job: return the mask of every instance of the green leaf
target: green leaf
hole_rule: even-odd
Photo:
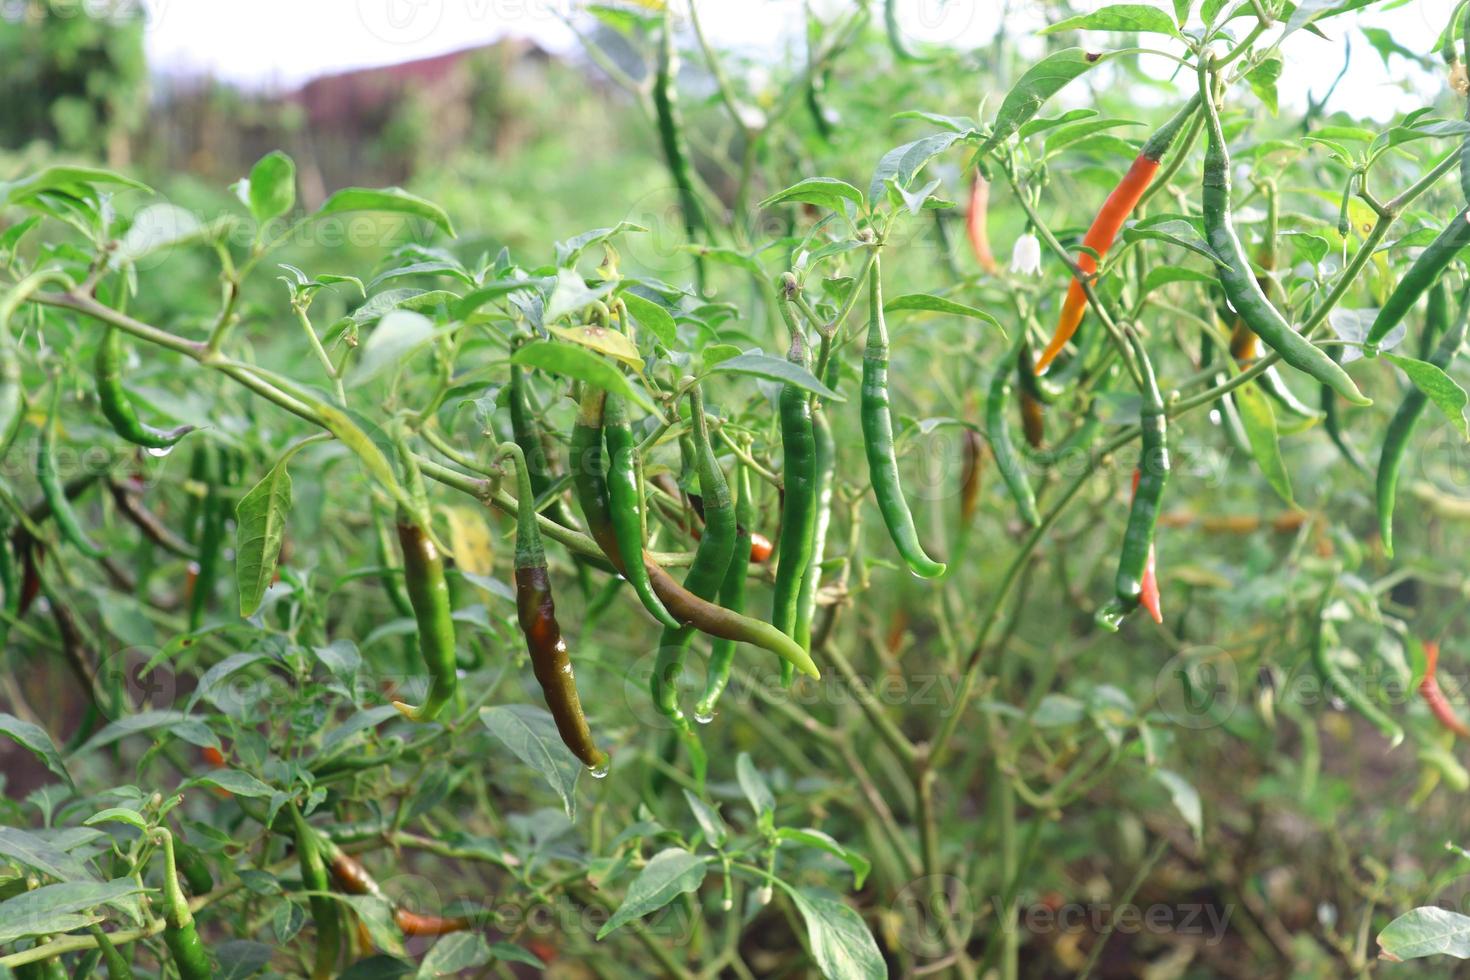
[[[1198,846],[1202,846],[1202,809],[1200,797],[1197,789],[1177,773],[1166,769],[1157,769],[1152,772],[1152,777],[1167,789],[1174,805],[1190,828]]]
[[[501,961],[522,963],[543,971],[547,969],[547,964],[531,951],[514,943],[506,941],[499,941],[491,944],[491,952],[494,958]]]
[[[183,784],[183,788],[198,785],[213,786],[227,791],[234,795],[249,798],[269,798],[276,792],[273,788],[250,774],[236,769],[222,768],[193,778]]]
[[[534,367],[591,384],[606,391],[624,396],[650,411],[655,410],[643,391],[636,386],[610,361],[579,345],[554,341],[536,341],[520,347],[511,358],[514,364]]]
[[[20,894],[0,904],[0,946],[24,937],[60,934],[86,927],[99,918],[94,916],[76,916],[75,913],[114,903],[142,892],[144,887],[131,879],[119,878],[107,882],[87,881],[65,882],[43,886]]]
[[[1466,421],[1465,410],[1470,398],[1462,387],[1440,368],[1430,363],[1398,354],[1384,353],[1383,357],[1401,368],[1413,384],[1431,400],[1455,426],[1465,440],[1470,442],[1470,425]]]
[[[673,349],[677,341],[677,330],[674,318],[662,305],[636,293],[623,292],[620,296],[638,325],[650,331],[666,349]]]
[[[1125,227],[1122,234],[1125,241],[1144,240],[1160,240],[1193,251],[1218,265],[1223,264],[1218,255],[1209,245],[1194,220],[1179,215],[1161,214]]]
[[[295,168],[293,160],[281,151],[274,151],[264,156],[252,167],[248,180],[248,204],[251,212],[256,221],[263,224],[288,212],[295,203]]]
[[[12,203],[20,203],[44,193],[55,191],[77,193],[96,184],[116,185],[146,191],[152,191],[147,185],[133,179],[103,169],[72,166],[52,166],[28,177],[12,182],[0,182],[0,206]]]
[[[477,933],[462,932],[447,935],[440,939],[423,958],[416,976],[422,980],[429,980],[434,977],[459,975],[463,971],[478,968],[492,960],[492,952],[484,937]]]
[[[140,831],[146,832],[148,827],[147,822],[137,810],[120,807],[113,807],[102,810],[83,821],[83,826],[94,826],[100,823],[115,822],[121,823],[131,826]]]
[[[1072,17],[1046,27],[1038,32],[1041,36],[1068,30],[1086,30],[1149,33],[1158,33],[1176,37],[1180,36],[1176,25],[1164,11],[1147,5],[1123,3],[1107,6],[1086,14]]]
[[[775,798],[764,778],[754,764],[749,754],[742,751],[737,757],[736,769],[737,779],[746,798],[762,826],[772,826],[774,821]]]
[[[995,317],[979,309],[931,294],[916,293],[903,295],[895,298],[884,305],[884,313],[915,311],[932,312],[967,317],[982,320],[1001,330],[1002,336],[1006,336],[1004,328]]]
[[[914,177],[934,156],[946,150],[962,137],[960,133],[944,132],[925,137],[892,149],[881,158],[872,177],[868,194],[869,199],[876,203],[882,200],[888,180],[892,180],[900,189],[907,188]]]
[[[389,954],[401,956],[405,954],[401,932],[394,920],[393,908],[388,901],[373,895],[340,895],[333,893],[332,898],[350,906],[366,928],[374,946]]]
[[[978,150],[980,154],[986,153],[1016,132],[1018,128],[1036,114],[1047,101],[1070,82],[1106,59],[1106,55],[1088,52],[1081,48],[1068,48],[1051,54],[1028,69],[1006,95],[999,110],[990,135]]]
[[[1379,0],[1301,0],[1289,20],[1281,36],[1282,40],[1291,33],[1312,24],[1321,19],[1367,6]]]
[[[520,290],[529,290],[536,291],[550,286],[555,280],[549,277],[541,279],[529,279],[507,280],[491,283],[464,295],[451,307],[451,316],[457,320],[463,320],[475,312],[487,302]]]
[[[75,785],[60,755],[48,733],[38,725],[15,717],[7,713],[0,712],[0,733],[14,741],[37,757],[50,771],[59,776],[69,785]]]
[[[711,806],[687,789],[682,790],[687,803],[707,841],[717,847],[722,847],[728,836],[728,830],[717,808]]]
[[[421,314],[404,310],[392,310],[383,316],[362,345],[358,358],[350,373],[350,380],[353,385],[366,383],[388,369],[398,367],[417,349],[431,340],[437,334],[433,323]]]
[[[1176,265],[1165,265],[1152,267],[1146,275],[1140,291],[1140,298],[1161,287],[1176,282],[1190,282],[1213,283],[1217,281],[1214,277],[1194,269]]]
[[[603,244],[628,232],[645,233],[650,229],[629,221],[620,221],[616,226],[596,229],[586,232],[567,241],[556,243],[557,266],[563,268],[571,268],[587,249],[599,244]]]
[[[793,385],[812,392],[827,400],[838,402],[845,402],[845,397],[829,388],[815,377],[806,369],[785,359],[751,351],[723,360],[709,369],[711,373],[730,373],[745,374]]]
[[[177,246],[216,238],[225,227],[220,224],[205,224],[192,212],[171,203],[156,203],[140,209],[134,217],[132,224],[119,242],[116,249],[108,258],[109,267],[116,269],[128,263],[135,263],[153,253]]]
[[[707,860],[680,847],[673,847],[657,853],[640,872],[630,885],[623,902],[596,935],[599,941],[624,924],[664,907],[680,895],[697,891],[707,874]]]
[[[17,828],[0,827],[0,857],[4,857],[63,881],[96,881],[96,876],[78,859],[54,846],[49,841],[37,834]]]
[[[510,704],[480,708],[479,715],[482,724],[522,762],[539,772],[560,798],[569,820],[575,820],[575,784],[585,766],[571,754],[561,740],[555,722],[545,709],[519,704]]]
[[[429,220],[451,237],[456,236],[448,215],[437,205],[397,187],[374,189],[352,187],[342,189],[329,196],[316,213],[317,217],[346,212],[361,211],[387,212]]]
[[[1259,468],[1269,484],[1288,505],[1294,506],[1289,474],[1280,451],[1277,426],[1273,410],[1265,395],[1255,385],[1245,385],[1234,389],[1233,393],[1252,453]]]
[[[1173,0],[1173,4],[1177,26],[1183,28],[1187,22],[1193,4],[1193,0]]]
[[[841,844],[823,831],[813,828],[799,828],[781,827],[776,830],[776,838],[781,841],[789,841],[818,849],[837,857],[849,866],[854,876],[854,889],[861,889],[871,869],[871,862],[861,854]]]
[[[236,573],[241,617],[250,617],[257,610],[274,576],[292,501],[292,489],[287,460],[280,460],[239,502],[236,509]],[[409,315],[396,313],[389,316]]]
[[[882,980],[888,976],[886,964],[867,925],[857,912],[841,900],[811,891],[794,889],[782,882],[782,887],[792,899],[806,924],[808,945],[814,960],[824,976],[846,980],[865,978]]]
[[[1414,908],[1390,922],[1377,937],[1383,958],[1393,961],[1400,961],[1436,955],[1446,955],[1459,959],[1470,959],[1470,917],[1453,911],[1434,906]]]
[[[810,177],[771,196],[759,203],[758,208],[765,208],[788,202],[802,202],[825,208],[840,214],[846,213],[845,201],[859,208],[863,207],[864,197],[860,190],[847,182],[828,177]]]
[[[1253,92],[1269,109],[1273,116],[1278,115],[1278,102],[1277,85],[1283,69],[1283,60],[1278,57],[1271,57],[1259,64],[1245,76]]]
[[[127,716],[109,724],[95,734],[85,743],[72,753],[73,757],[85,754],[98,748],[104,747],[130,735],[147,732],[160,727],[175,726],[189,720],[185,713],[173,710],[148,710]]]

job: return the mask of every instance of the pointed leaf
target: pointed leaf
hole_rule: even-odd
[[[1463,439],[1470,442],[1470,426],[1466,420],[1465,409],[1470,400],[1465,390],[1444,371],[1433,364],[1402,355],[1386,353],[1382,356],[1401,368],[1413,384],[1433,402],[1455,426]]]
[[[1233,393],[1252,453],[1258,466],[1269,484],[1288,505],[1294,506],[1289,474],[1280,451],[1277,426],[1273,411],[1265,395],[1255,386],[1249,384],[1235,389]]]
[[[680,895],[697,891],[707,874],[707,860],[681,848],[673,847],[660,852],[652,858],[630,885],[623,902],[597,934],[598,941],[625,924],[664,907]]]
[[[723,360],[709,369],[711,373],[721,372],[751,375],[795,386],[812,392],[825,399],[838,402],[845,401],[845,397],[829,388],[813,376],[808,370],[783,358],[753,352],[743,354]]]
[[[1014,134],[1018,128],[1036,114],[1047,101],[1070,82],[1103,61],[1107,56],[1088,52],[1081,48],[1068,48],[1051,54],[1027,70],[1007,94],[999,110],[990,135],[977,152],[984,154]]]
[[[265,155],[252,167],[248,180],[248,205],[256,221],[263,224],[288,212],[295,203],[295,168],[293,160],[282,151],[274,151]]]
[[[429,220],[452,238],[455,234],[450,219],[438,205],[396,187],[378,189],[360,188],[344,188],[330,195],[315,214],[320,217],[338,213],[357,211],[389,212]]]

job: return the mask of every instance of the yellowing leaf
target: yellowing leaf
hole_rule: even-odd
[[[449,523],[449,544],[457,567],[464,572],[477,575],[489,576],[493,570],[494,548],[493,536],[480,509],[468,506],[450,506],[442,509]]]
[[[630,339],[617,331],[594,325],[587,325],[582,327],[568,328],[551,326],[547,329],[559,338],[588,348],[611,357],[624,363],[636,371],[641,370],[643,362],[636,347]]]

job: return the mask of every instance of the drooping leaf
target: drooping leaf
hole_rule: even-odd
[[[574,757],[561,740],[554,721],[545,709],[519,704],[509,704],[480,708],[479,715],[482,724],[522,762],[539,772],[560,798],[569,819],[575,819],[576,806],[575,789],[577,779],[585,767]]]
[[[241,617],[249,617],[258,609],[266,590],[272,582],[284,537],[286,519],[291,507],[292,489],[287,460],[281,460],[239,501],[236,511],[236,572]]]
[[[25,721],[7,713],[0,712],[0,734],[11,739],[36,756],[50,771],[59,776],[69,785],[73,784],[72,778],[50,736],[44,729],[33,723]]]
[[[807,930],[807,941],[813,958],[824,976],[852,980],[880,980],[888,976],[888,970],[873,935],[861,916],[843,901],[817,892],[789,887],[782,881],[782,886],[801,914]]]
[[[318,210],[315,216],[322,217],[339,213],[358,211],[387,212],[428,220],[453,238],[455,234],[451,221],[442,208],[433,203],[397,187],[375,189],[351,187],[339,190],[330,195]]]
[[[860,190],[847,182],[833,178],[821,177],[811,177],[766,198],[757,207],[764,208],[787,202],[800,202],[810,204],[840,213],[845,213],[844,201],[860,208],[864,205],[864,197]]]
[[[652,412],[653,407],[646,396],[611,362],[586,348],[572,344],[552,341],[535,341],[519,348],[512,357],[513,363],[537,368],[586,382],[609,392],[622,395]]]
[[[1403,355],[1384,353],[1383,357],[1401,368],[1412,383],[1432,401],[1454,425],[1463,439],[1470,442],[1470,426],[1465,415],[1465,408],[1470,399],[1464,389],[1445,372],[1433,364]]]
[[[1266,397],[1256,386],[1248,384],[1233,390],[1240,418],[1257,465],[1269,484],[1288,505],[1294,506],[1289,474],[1281,454],[1274,411]]]

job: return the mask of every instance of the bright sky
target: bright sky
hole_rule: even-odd
[[[575,48],[578,43],[561,18],[578,10],[580,0],[173,0],[141,0],[150,15],[147,47],[154,69],[170,74],[204,73],[250,87],[289,88],[316,75],[352,68],[410,60],[495,40],[505,35],[526,36],[557,52]],[[1358,12],[1327,21],[1325,29],[1333,44],[1300,31],[1285,44],[1287,64],[1279,86],[1283,103],[1301,107],[1305,91],[1322,92],[1341,67],[1341,38],[1351,24],[1387,29],[1402,47],[1428,54],[1450,6],[1449,0],[1411,0],[1391,12]],[[1332,106],[1383,120],[1425,104],[1439,91],[1443,81],[1396,56],[1388,67],[1360,34],[1353,45],[1353,68],[1336,93]],[[698,0],[705,28],[718,46],[759,50],[801,29],[801,0]],[[991,37],[1004,0],[899,0],[900,23],[913,40],[979,46]],[[1011,34],[1025,33],[1039,24],[1041,3],[1012,3],[1008,24]],[[815,9],[841,9],[845,0],[811,0]],[[1144,42],[1170,47],[1163,36],[1145,36]],[[1090,0],[1077,6],[1096,10],[1105,0]],[[1153,70],[1167,75],[1168,64],[1158,59]],[[1149,0],[1164,9],[1172,9],[1168,0]]]

